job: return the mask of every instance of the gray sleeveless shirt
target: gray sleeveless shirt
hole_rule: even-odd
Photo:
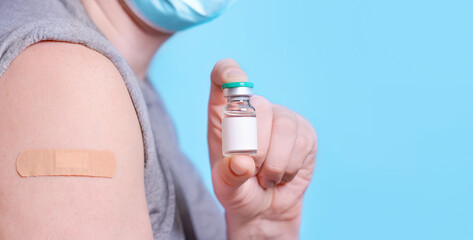
[[[135,74],[123,58],[92,22],[79,0],[0,0],[0,77],[4,73],[13,59],[29,46],[40,41],[51,40],[81,44],[102,54],[111,60],[121,74],[134,104],[140,124],[143,138],[145,155],[144,174],[146,198],[153,231],[154,239],[225,239],[226,232],[223,214],[218,207],[215,201],[203,185],[199,175],[192,165],[179,149],[173,125],[159,96],[148,80],[138,80]]]

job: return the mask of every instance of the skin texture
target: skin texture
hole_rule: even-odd
[[[31,46],[21,53],[11,64],[0,80],[0,180],[0,239],[90,239],[153,239],[145,198],[143,168],[144,157],[142,137],[138,120],[128,92],[121,76],[115,66],[104,56],[81,45],[61,42],[41,42]],[[53,176],[21,178],[16,170],[16,160],[22,149],[63,148],[108,150],[115,153],[117,164],[117,171],[113,178]]]
[[[314,168],[317,145],[315,130],[308,121],[296,113],[280,105],[272,104],[262,96],[253,96],[250,101],[257,111],[258,139],[258,153],[252,157],[241,155],[226,157],[222,156],[221,141],[221,114],[226,103],[221,87],[223,83],[232,82],[248,81],[247,77],[234,60],[226,59],[216,63],[211,75],[211,90],[209,99],[208,134],[208,140],[214,190],[220,202],[225,207],[229,239],[298,239],[303,196],[310,182]]]

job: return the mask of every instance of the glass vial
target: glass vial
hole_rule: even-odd
[[[234,82],[230,83],[222,84],[223,94],[227,99],[227,104],[224,108],[222,122],[222,150],[224,156],[229,156],[237,154],[252,155],[256,154],[257,150],[257,124],[255,108],[250,103],[250,98],[253,94],[253,83],[249,82]]]

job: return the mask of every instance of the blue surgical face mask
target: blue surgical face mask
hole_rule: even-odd
[[[173,32],[183,30],[209,21],[220,15],[234,0],[125,0],[125,2],[143,21],[157,29],[168,32]]]

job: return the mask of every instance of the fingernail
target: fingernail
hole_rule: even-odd
[[[248,171],[245,167],[243,163],[237,161],[241,161],[245,159],[242,159],[238,156],[236,156],[232,158],[230,162],[230,167],[234,174],[239,175],[237,176],[245,175]]]
[[[227,82],[236,82],[247,81],[247,76],[243,71],[239,70],[233,70],[229,72],[228,72],[226,76],[227,78]]]

